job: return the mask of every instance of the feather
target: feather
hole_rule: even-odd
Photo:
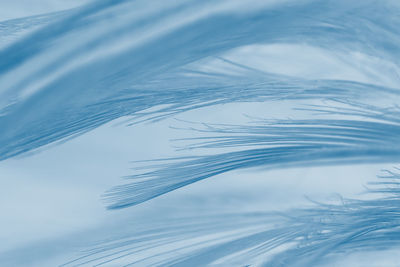
[[[313,201],[312,205],[283,212],[224,213],[216,215],[184,217],[148,223],[144,229],[132,230],[130,237],[116,238],[100,244],[87,251],[83,252],[83,256],[67,263],[63,266],[101,266],[114,261],[125,260],[126,266],[144,265],[161,266],[203,266],[207,265],[238,266],[250,265],[261,266],[311,266],[331,264],[356,251],[377,251],[399,249],[400,244],[399,223],[399,174],[395,171],[385,171],[386,175],[381,175],[378,182],[371,183],[371,187],[367,191],[368,199],[351,199],[341,198],[339,203],[326,204]]]
[[[141,0],[99,0],[77,8],[0,22],[0,161],[46,149],[51,145],[62,143],[124,118],[124,124],[134,128],[147,122],[154,124],[169,118],[177,118],[189,135],[176,141],[182,146],[168,158],[149,158],[135,163],[135,172],[128,178],[131,182],[113,187],[103,195],[109,209],[121,209],[137,205],[200,181],[237,170],[250,169],[260,172],[277,169],[364,164],[398,163],[400,158],[399,83],[400,4],[393,0],[369,0],[361,1],[329,0],[272,1],[206,0],[149,1]],[[278,213],[266,210],[258,213],[248,211],[194,216],[195,210],[180,219],[151,216],[142,222],[140,229],[128,226],[121,236],[103,241],[80,257],[67,262],[63,266],[89,265],[188,266],[223,265],[228,266],[256,265],[261,266],[310,266],[330,264],[342,256],[357,252],[398,250],[399,240],[398,204],[398,173],[388,171],[376,188],[368,191],[379,196],[368,200],[343,198],[341,204],[316,204],[310,207],[299,207]],[[243,103],[264,103],[269,110],[261,112],[250,123],[182,122],[179,117],[194,111]],[[289,109],[275,118],[272,111],[273,105]],[[114,230],[106,227],[105,232]]]

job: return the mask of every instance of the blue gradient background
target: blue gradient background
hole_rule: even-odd
[[[382,185],[393,189],[397,195],[388,202],[381,202],[389,193],[367,194],[365,186],[385,170],[392,170],[400,156],[398,109],[400,74],[398,62],[400,33],[398,28],[400,5],[395,1],[248,1],[172,1],[106,1],[90,2],[65,0],[0,0],[0,266],[207,266],[398,266],[399,248],[397,182]],[[321,145],[317,149],[295,154],[295,161],[282,157],[275,167],[266,162],[245,165],[254,148],[280,147],[283,154],[289,151],[287,145],[278,143],[269,135],[277,128],[275,135],[298,145],[305,142]],[[146,164],[137,161],[164,159],[180,157],[184,169],[159,160],[150,169],[162,169],[161,175],[150,173],[150,185],[156,180],[154,190],[145,183],[131,189],[126,184],[135,183],[135,168]],[[224,160],[237,151],[250,151],[237,168],[209,178],[204,177],[212,167],[204,163],[211,158],[216,170],[225,169]],[[268,242],[284,237],[290,231],[311,241],[291,246],[300,239],[283,239],[280,245],[268,247]],[[279,130],[279,123],[308,123],[317,129],[294,128],[294,132]],[[365,239],[350,238],[358,229],[377,228]],[[203,156],[205,160],[189,166],[186,162],[191,156]],[[342,132],[338,120],[355,126],[348,132]],[[174,185],[190,179],[200,180],[180,188]],[[379,236],[379,229],[388,225],[390,236]],[[253,132],[264,126],[270,126],[259,135]],[[333,221],[329,227],[314,222]],[[328,156],[338,148],[339,158]],[[214,155],[222,155],[222,161],[214,161]]]

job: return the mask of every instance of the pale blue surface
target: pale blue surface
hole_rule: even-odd
[[[0,199],[2,214],[0,225],[0,266],[345,266],[397,266],[400,241],[398,174],[394,168],[400,159],[400,124],[398,102],[400,98],[400,71],[398,61],[400,54],[400,4],[395,0],[373,1],[317,0],[183,1],[95,1],[91,3],[76,1],[0,1]],[[379,183],[364,187],[370,181]],[[385,177],[376,180],[377,174]]]

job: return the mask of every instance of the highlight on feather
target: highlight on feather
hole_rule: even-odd
[[[356,253],[367,253],[371,251],[398,249],[400,245],[400,213],[398,207],[400,203],[400,174],[395,171],[386,171],[385,175],[379,176],[379,181],[371,183],[371,187],[367,189],[366,199],[351,199],[341,198],[339,203],[326,204],[315,202],[308,207],[299,208],[279,213],[266,212],[226,214],[177,218],[159,222],[155,221],[146,223],[145,229],[133,230],[131,234],[102,243],[82,253],[83,256],[65,264],[64,266],[87,265],[99,266],[121,261],[128,266],[134,265],[171,266],[190,266],[221,265],[246,266],[250,265],[263,266],[315,266],[326,263],[332,264]]]

